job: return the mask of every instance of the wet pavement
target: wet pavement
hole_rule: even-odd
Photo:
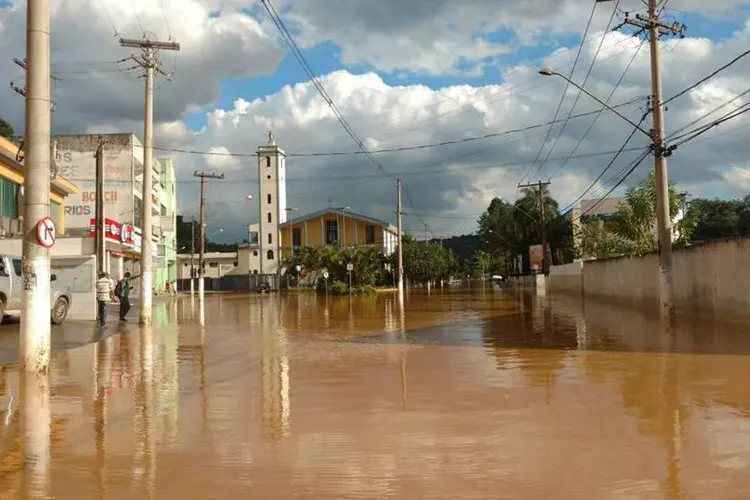
[[[486,289],[408,295],[403,312],[391,295],[345,299],[299,296],[215,295],[201,303],[184,296],[156,306],[152,329],[108,327],[101,341],[81,326],[76,338],[83,346],[54,353],[50,377],[31,380],[19,376],[14,365],[5,365],[0,373],[0,498],[36,497],[77,498],[298,498],[625,499],[750,498],[750,330],[746,322],[722,323],[708,319],[684,318],[670,335],[659,330],[658,318],[610,305]]]

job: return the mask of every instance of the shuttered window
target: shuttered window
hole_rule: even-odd
[[[19,193],[19,185],[5,178],[0,178],[0,215],[4,217],[15,219],[19,217],[18,197]]]

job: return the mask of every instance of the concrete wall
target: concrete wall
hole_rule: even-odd
[[[556,266],[550,266],[549,285],[550,290],[562,291],[580,294],[583,292],[583,262],[582,261]]]
[[[711,311],[715,313],[736,314],[746,313],[750,305],[750,295],[747,291],[747,284],[750,280],[750,238],[737,238],[698,245],[674,251],[674,265],[673,272],[676,308],[697,311]],[[588,261],[583,263],[582,274],[584,296],[598,297],[639,306],[656,307],[659,299],[658,276],[658,258],[655,253],[639,257],[625,257],[613,259]],[[551,293],[569,291],[575,279],[575,269],[574,265],[552,266],[551,271]]]
[[[96,320],[96,312],[95,282],[96,278],[96,256],[91,255],[87,256],[53,258],[51,263],[52,273],[57,275],[57,280],[52,284],[58,291],[65,291],[71,295],[72,301],[68,319],[75,320]]]

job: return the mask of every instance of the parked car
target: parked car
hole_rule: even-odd
[[[258,288],[259,293],[267,293],[271,291],[271,287],[270,286],[267,282],[264,282],[260,284]]]
[[[22,293],[22,261],[20,257],[14,256],[0,256],[0,324],[5,316],[20,316]],[[72,296],[55,288],[56,275],[52,273],[51,278],[52,284],[50,292],[51,296],[51,308],[50,315],[52,324],[62,324],[67,317],[72,301]]]

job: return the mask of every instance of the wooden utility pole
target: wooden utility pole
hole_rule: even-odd
[[[200,222],[200,239],[198,277],[199,295],[202,299],[204,295],[204,284],[205,264],[204,260],[205,246],[205,206],[206,202],[205,193],[205,185],[206,179],[213,179],[220,180],[224,179],[224,174],[212,174],[195,171],[193,176],[201,179],[200,200]]]
[[[195,244],[195,221],[193,217],[191,217],[191,242],[190,273],[190,292],[192,297],[194,294],[194,286],[195,268],[194,264]]]
[[[397,280],[399,304],[403,307],[404,291],[404,285],[403,280],[404,276],[403,267],[403,249],[402,226],[402,185],[400,179],[397,179],[397,268],[398,277]]]
[[[543,274],[548,275],[550,265],[547,247],[546,209],[544,201],[545,197],[544,188],[552,183],[546,182],[539,181],[539,182],[532,184],[525,184],[517,186],[520,188],[537,188],[539,195],[540,225],[540,234],[542,243],[543,257],[543,261],[542,265],[543,269]]]
[[[95,153],[96,162],[95,181],[95,232],[96,252],[99,272],[107,272],[106,259],[106,229],[104,205],[104,180],[103,149],[104,143],[100,142]]]
[[[652,90],[651,101],[653,116],[653,127],[651,131],[652,143],[652,150],[655,160],[655,165],[657,228],[657,244],[659,264],[660,312],[661,318],[670,322],[674,320],[674,307],[672,239],[672,218],[670,212],[667,158],[671,151],[666,145],[664,111],[662,101],[662,85],[661,78],[659,40],[661,36],[685,36],[685,26],[679,23],[665,23],[659,17],[657,10],[657,0],[648,0],[648,15],[637,14],[634,19],[628,15],[622,25],[629,25],[648,33],[650,48]]]
[[[180,51],[180,45],[175,42],[163,42],[146,39],[126,39],[120,38],[121,47],[141,49],[142,53],[140,57],[133,56],[130,58],[145,70],[145,101],[143,170],[142,191],[142,214],[141,272],[139,302],[139,323],[143,325],[150,325],[152,316],[153,264],[152,247],[152,215],[153,157],[153,81],[154,71],[170,78],[161,68],[155,53],[161,50]]]

